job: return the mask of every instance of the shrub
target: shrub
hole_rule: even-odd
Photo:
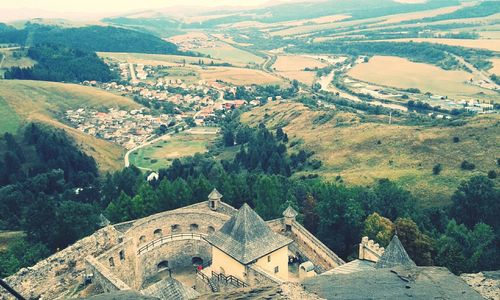
[[[453,137],[453,141],[454,143],[458,143],[460,141],[459,137],[455,137],[457,136]]]
[[[464,160],[461,164],[461,169],[466,170],[471,170],[475,169],[475,164],[471,163],[466,160]]]
[[[434,165],[433,169],[432,170],[433,174],[435,175],[439,175],[442,170],[442,165],[438,163],[439,164]]]
[[[491,169],[488,173],[488,178],[493,179],[497,178],[497,174],[496,171],[492,170]]]

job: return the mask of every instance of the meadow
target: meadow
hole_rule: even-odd
[[[358,64],[348,72],[348,75],[359,80],[381,85],[399,88],[419,88],[423,93],[428,92],[434,94],[456,98],[477,96],[477,94],[482,92],[489,95],[494,95],[494,92],[464,83],[472,78],[470,74],[460,70],[447,71],[432,65],[421,63],[415,63],[403,58],[387,56],[373,56],[368,63]]]
[[[315,152],[313,157],[322,161],[323,165],[317,172],[323,179],[334,181],[338,175],[349,185],[371,185],[376,179],[387,178],[396,181],[415,195],[423,206],[439,206],[449,203],[450,197],[461,181],[479,173],[483,174],[497,168],[496,161],[500,142],[499,115],[477,117],[470,119],[466,125],[459,127],[439,126],[431,127],[402,125],[363,121],[355,114],[338,111],[332,112],[312,110],[299,103],[287,103],[275,101],[243,114],[242,121],[256,127],[262,120],[270,128],[285,124],[284,129],[291,141],[307,147],[307,149]],[[462,171],[459,164],[465,159],[477,165],[475,171]],[[332,120],[320,125],[315,124],[314,120],[325,114],[333,114]],[[444,168],[440,175],[432,175],[432,167],[438,163]],[[453,143],[453,137],[459,137],[459,142]],[[298,151],[295,147],[289,151]]]
[[[279,55],[276,60],[272,67],[273,67],[278,74],[291,80],[295,79],[305,84],[310,85],[313,83],[316,76],[316,71],[304,71],[305,67],[306,68],[314,69],[315,67],[322,68],[326,66],[326,64],[312,58],[298,55]]]
[[[17,240],[19,240],[25,237],[25,233],[21,231],[0,231],[0,252],[5,251],[9,245],[10,244]]]
[[[135,166],[147,169],[156,170],[167,167],[171,164],[174,159],[193,155],[197,153],[203,153],[207,151],[210,144],[216,139],[217,135],[213,134],[192,134],[185,132],[168,136],[162,140],[132,152],[130,156],[130,163]]]
[[[498,75],[499,77],[500,75],[500,58],[494,58],[496,59],[492,59],[493,67],[489,70],[489,73]]]
[[[264,62],[264,58],[243,50],[237,48],[225,43],[220,42],[216,42],[216,44],[214,47],[200,48],[195,49],[195,51],[206,55],[210,55],[210,57],[226,61],[236,66],[243,66],[255,64],[256,65],[262,64]]]
[[[0,132],[12,132],[25,122],[39,122],[63,129],[74,138],[83,151],[95,158],[101,171],[117,170],[123,166],[122,158],[124,151],[119,145],[90,136],[61,122],[65,110],[87,107],[95,109],[101,109],[113,107],[119,109],[138,109],[140,105],[127,98],[119,96],[94,88],[71,84],[35,81],[0,80],[0,114],[6,117],[9,122],[0,122]]]
[[[173,66],[180,66],[184,65],[184,61],[187,64],[195,64],[199,63],[200,59],[204,61],[205,64],[210,64],[213,60],[213,62],[218,64],[227,62],[222,60],[213,58],[213,59],[190,56],[168,55],[155,54],[133,53],[100,52],[96,53],[102,58],[106,60],[139,64],[158,66],[158,65]]]
[[[279,84],[283,84],[283,82],[280,78],[268,73],[264,72],[260,70],[243,68],[225,67],[204,67],[200,68],[196,68],[197,72],[200,74],[200,78],[208,82],[219,80],[237,85],[248,85],[255,84],[260,85]]]

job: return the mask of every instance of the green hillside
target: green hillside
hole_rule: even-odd
[[[270,128],[283,126],[291,141],[296,141],[315,152],[314,158],[323,161],[323,167],[316,172],[328,180],[334,180],[339,174],[343,181],[349,184],[367,185],[380,178],[389,178],[396,181],[422,200],[422,205],[429,206],[447,204],[451,195],[456,189],[461,181],[479,173],[485,174],[490,170],[498,170],[497,162],[500,139],[500,119],[499,115],[479,116],[468,120],[466,125],[457,127],[441,126],[417,126],[391,125],[381,122],[362,121],[358,115],[339,111],[330,112],[320,111],[313,111],[299,103],[285,103],[273,102],[243,114],[242,121],[255,126],[262,121]],[[460,168],[463,159],[473,163],[477,167],[472,171],[465,171]],[[443,171],[438,175],[433,175],[432,170],[435,164],[441,164]],[[453,141],[453,137],[458,137],[458,142]],[[329,119],[326,123],[318,122]]]
[[[66,130],[81,146],[84,151],[95,158],[101,170],[112,170],[121,168],[123,164],[122,159],[124,149],[117,145],[85,134],[61,122],[62,116],[66,110],[84,107],[91,107],[95,109],[113,107],[117,108],[130,109],[139,108],[138,104],[127,98],[119,96],[94,88],[71,84],[35,81],[0,80],[0,116],[3,120],[0,124],[0,133],[9,132],[14,132],[23,122],[32,121],[45,123]]]

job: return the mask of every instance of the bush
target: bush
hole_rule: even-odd
[[[488,178],[492,179],[496,179],[497,178],[497,174],[496,171],[492,170],[491,169],[488,173]]]
[[[474,170],[475,168],[475,164],[471,163],[466,160],[464,160],[461,164],[461,169],[466,170]]]
[[[433,174],[435,175],[439,175],[442,170],[442,165],[438,163],[439,164],[434,165],[433,169],[432,170]]]
[[[453,141],[454,143],[458,143],[460,141],[459,137],[455,137],[457,136],[453,137]]]

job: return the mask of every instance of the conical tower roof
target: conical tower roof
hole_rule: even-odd
[[[223,197],[220,193],[215,187],[209,195],[208,198],[211,199],[221,199]]]
[[[225,223],[220,230],[212,235],[207,237],[206,240],[215,247],[219,249],[243,264],[247,264],[255,260],[287,245],[293,241],[285,237],[273,232],[262,218],[245,203],[232,218]]]
[[[295,218],[298,214],[298,213],[290,204],[284,212],[283,211],[283,216],[287,218]]]
[[[390,268],[398,266],[408,267],[408,268],[412,267],[416,267],[416,265],[412,259],[409,256],[400,241],[396,234],[394,235],[391,241],[385,250],[379,261],[375,264],[375,268]]]

